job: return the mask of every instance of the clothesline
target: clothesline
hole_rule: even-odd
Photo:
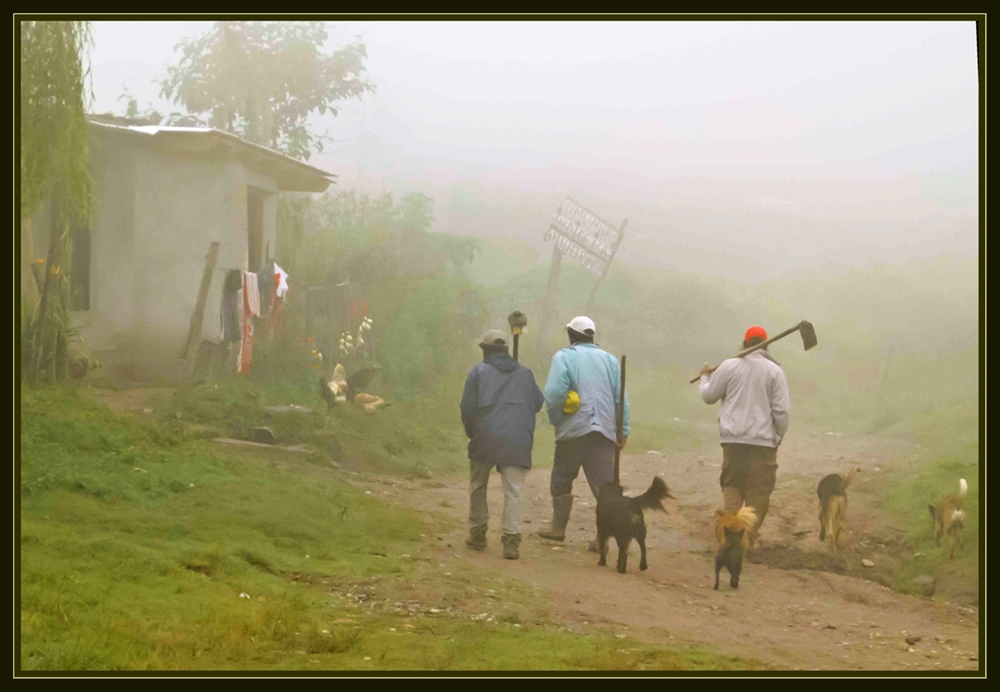
[[[239,374],[247,374],[251,366],[254,330],[256,319],[271,313],[270,330],[280,329],[282,322],[281,307],[289,289],[287,281],[290,276],[274,262],[269,261],[270,271],[266,268],[259,272],[220,268],[227,273],[224,283],[221,310],[222,342],[240,342],[237,370]],[[242,316],[242,327],[238,326]]]

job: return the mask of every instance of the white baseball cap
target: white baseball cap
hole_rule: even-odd
[[[594,335],[596,329],[593,321],[589,318],[585,316],[576,316],[570,323],[566,325],[568,329],[571,329],[582,334]]]

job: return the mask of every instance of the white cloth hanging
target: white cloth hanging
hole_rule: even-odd
[[[275,263],[273,264],[277,281],[276,296],[282,299],[288,290],[288,286],[287,282],[288,274]]]
[[[246,301],[250,311],[253,316],[260,316],[260,298],[257,279],[257,274],[243,271],[244,281],[244,289],[246,292]]]

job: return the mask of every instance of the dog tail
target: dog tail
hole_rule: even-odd
[[[846,490],[853,480],[856,473],[858,472],[859,468],[857,464],[852,464],[852,466],[846,477],[843,480],[840,487],[841,494],[843,494]]]
[[[658,476],[654,478],[650,488],[643,494],[630,500],[631,507],[642,509],[655,509],[665,511],[661,501],[667,498],[674,499],[663,479]]]
[[[757,523],[757,517],[755,512],[751,506],[744,506],[735,513],[729,512],[722,510],[717,510],[716,536],[720,545],[725,545],[726,541],[725,534],[726,529],[737,531],[741,530],[748,531],[752,529]]]
[[[749,506],[744,506],[735,515],[738,528],[741,528],[749,531],[757,524],[757,517],[753,508]]]
[[[966,497],[968,490],[968,485],[965,479],[959,479],[959,493],[958,495],[959,499],[963,499]]]

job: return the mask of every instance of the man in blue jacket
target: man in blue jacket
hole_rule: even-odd
[[[552,528],[538,532],[540,537],[563,542],[573,500],[572,486],[582,467],[595,499],[603,485],[614,481],[614,458],[617,445],[625,446],[629,432],[629,404],[626,396],[623,419],[623,439],[616,440],[616,413],[620,395],[621,374],[619,361],[594,343],[595,325],[588,317],[578,316],[567,325],[570,346],[556,353],[553,358],[544,395],[549,421],[555,426],[556,446],[550,486],[553,503]],[[588,549],[596,551],[596,541],[592,541]]]
[[[483,360],[468,375],[460,407],[463,425],[470,440],[468,451],[470,462],[470,505],[468,546],[475,550],[485,550],[488,521],[487,486],[492,467],[496,466],[501,475],[504,497],[504,506],[501,525],[503,554],[506,559],[518,559],[524,503],[524,485],[527,472],[531,467],[531,455],[536,414],[540,411],[544,400],[531,371],[509,356],[504,331],[490,330],[482,339]]]

